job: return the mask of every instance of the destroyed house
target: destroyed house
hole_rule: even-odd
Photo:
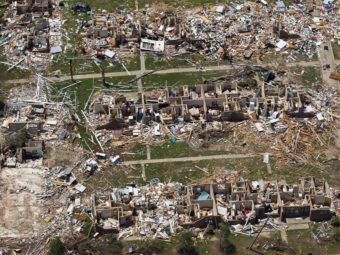
[[[173,87],[167,87],[163,90],[153,91],[147,94],[139,94],[139,100],[135,103],[127,100],[120,95],[102,95],[96,98],[92,104],[92,108],[95,114],[103,114],[108,116],[108,118],[114,117],[123,119],[131,126],[138,122],[148,125],[154,121],[160,123],[170,124],[179,121],[191,122],[202,121],[210,122],[215,121],[220,121],[237,122],[260,117],[268,119],[275,129],[275,122],[279,122],[282,117],[282,110],[292,117],[310,117],[314,116],[313,108],[311,105],[311,99],[301,91],[295,90],[285,86],[280,88],[280,85],[268,86],[264,83],[257,89],[253,91],[239,89],[239,83],[235,82],[214,82],[204,84],[187,86]],[[268,79],[276,74],[267,71],[265,78]],[[264,132],[263,127],[256,126],[259,132]]]
[[[165,41],[164,40],[160,41],[153,40],[147,39],[141,39],[140,48],[142,50],[149,51],[160,52],[164,52]]]
[[[320,221],[329,220],[334,214],[334,206],[331,199],[329,187],[327,182],[323,180],[319,181],[312,177],[306,177],[300,179],[298,185],[291,186],[284,183],[280,185],[280,201],[279,205],[280,209],[280,218],[283,222],[287,218],[304,217],[308,217],[312,221]]]
[[[48,31],[49,26],[49,22],[48,19],[42,18],[38,19],[36,19],[34,23],[34,33],[32,34],[36,35],[39,33],[37,32]]]
[[[45,123],[41,122],[28,122],[27,125],[27,132],[31,135],[39,135],[43,130],[43,124]]]
[[[29,36],[27,46],[28,44],[28,49],[33,52],[47,53],[50,51],[50,47],[49,40],[48,36]]]
[[[45,105],[36,104],[38,105],[32,105],[32,108],[31,115],[40,117],[45,118],[46,118],[47,110],[44,106]]]
[[[196,227],[203,228],[210,224],[217,228],[221,220],[219,215],[217,214],[216,203],[212,184],[207,184],[205,185],[197,185],[189,186],[188,189],[187,199],[187,203],[191,209],[192,216],[191,218],[191,222],[185,223],[181,225],[186,228],[191,227]]]
[[[332,196],[329,185],[328,185],[327,181],[323,180],[320,180],[313,178],[312,179],[308,179],[313,182],[312,188],[310,191],[309,195],[311,204],[310,219],[313,221],[319,221],[330,220],[331,218],[334,214],[334,208],[335,210],[334,204],[332,200]],[[302,183],[306,183],[303,180]]]
[[[50,16],[52,13],[52,4],[50,0],[34,0],[34,2],[32,6],[32,11],[35,12],[42,12],[40,13],[48,12]]]
[[[18,0],[20,1],[16,1],[16,10],[18,15],[19,15],[31,12],[39,12],[41,13],[48,12],[50,16],[52,13],[52,8],[53,10],[52,3],[48,0]]]
[[[119,233],[120,227],[127,227],[132,225],[132,210],[129,210],[128,204],[125,204],[119,201],[123,201],[129,194],[129,192],[122,191],[117,193],[110,193],[95,195],[91,196],[92,203],[92,207],[94,218],[96,225],[96,231],[103,233]]]
[[[16,8],[16,10],[18,15],[25,14],[29,12],[30,12],[30,7],[28,3],[26,2],[28,1],[17,1]]]
[[[42,141],[37,141],[29,140],[22,149],[22,158],[23,160],[30,159],[38,159],[43,157],[44,153],[44,142]]]
[[[308,195],[304,197],[299,195],[299,190],[298,186],[294,185],[292,187],[284,183],[282,184],[281,184],[279,188],[279,192],[281,204],[279,204],[280,208],[280,219],[284,222],[286,218],[307,217],[310,215],[310,203]]]
[[[12,122],[8,124],[8,128],[9,126],[8,130],[11,132],[16,132],[22,130],[22,129],[27,127],[27,123],[25,122]]]
[[[328,220],[334,214],[335,208],[331,199],[331,193],[326,181],[318,181],[311,177],[301,178],[299,184],[288,185],[284,180],[276,181],[265,181],[261,180],[250,182],[241,178],[231,181],[219,181],[218,183],[198,184],[186,186],[177,183],[161,184],[157,182],[138,188],[133,183],[124,188],[116,188],[110,193],[92,195],[93,215],[97,231],[101,233],[138,234],[142,236],[152,236],[164,239],[176,233],[175,228],[179,226],[185,228],[206,228],[209,224],[216,228],[221,221],[234,225],[256,224],[258,220],[268,217],[277,218],[284,222],[287,218],[309,217],[311,221],[319,221]],[[133,231],[129,226],[134,226]]]

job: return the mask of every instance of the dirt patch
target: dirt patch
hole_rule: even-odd
[[[15,238],[17,237],[22,238],[30,237],[43,229],[44,223],[40,217],[42,211],[42,207],[40,203],[36,198],[35,193],[41,192],[41,186],[43,182],[42,174],[42,170],[35,168],[30,168],[3,168],[0,173],[1,189],[0,194],[0,238],[12,237]]]

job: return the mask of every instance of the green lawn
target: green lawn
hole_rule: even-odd
[[[22,70],[18,68],[15,68],[13,69],[9,72],[7,71],[11,66],[0,63],[0,82],[3,82],[7,80],[16,79],[22,79],[27,78],[30,76],[31,72],[27,70]],[[3,47],[0,47],[0,61],[4,62],[8,62],[6,58],[2,53],[4,49]]]
[[[99,67],[95,64],[93,60],[85,58],[89,58],[90,57],[82,54],[75,57],[84,58],[84,59],[78,59],[72,60],[73,72],[74,75],[78,74],[93,73],[100,73],[101,71]],[[70,65],[68,57],[73,57],[71,51],[66,52],[61,54],[57,62],[53,63],[50,69],[51,72],[59,70],[64,74],[70,74]],[[100,66],[104,69],[106,73],[111,72],[126,72],[125,68],[120,63],[116,62],[112,62],[105,59],[100,62]],[[137,57],[130,59],[123,60],[123,63],[128,71],[140,70],[140,59],[138,55]]]
[[[135,143],[131,149],[129,148],[128,150],[124,148],[123,150],[135,154],[122,154],[121,156],[124,161],[135,160],[143,160],[147,159],[147,150],[146,145],[137,143],[136,144]],[[116,149],[119,150],[119,149],[120,148]]]
[[[329,241],[321,242],[321,244],[318,244],[314,238],[313,238],[310,230],[289,230],[291,231],[287,231],[288,241],[289,245],[299,254],[310,254],[308,253],[317,254],[339,254],[340,250],[340,243],[336,243],[335,241]],[[308,243],[308,245],[305,244]]]
[[[177,142],[173,143],[171,142],[167,142],[160,146],[152,146],[151,149],[151,158],[154,159],[169,158],[180,157],[184,157],[197,156],[201,154],[201,152],[193,149],[185,142]]]
[[[143,9],[146,5],[150,6],[155,5],[159,6],[163,4],[173,7],[184,7],[189,8],[197,6],[200,6],[204,4],[208,4],[225,3],[230,1],[214,0],[198,0],[190,1],[188,0],[180,1],[160,0],[162,1],[152,0],[139,0],[138,5],[139,9]],[[133,0],[126,0],[128,1],[120,0],[115,1],[101,0],[86,0],[88,1],[84,1],[92,6],[91,7],[98,9],[104,9],[109,11],[113,10],[118,7],[122,7],[130,9],[135,9],[135,1]],[[76,0],[72,0],[73,2]]]
[[[194,180],[201,179],[207,174],[193,166],[197,165],[200,167],[209,169],[209,166],[213,163],[206,161],[201,161],[196,163],[190,162],[183,162],[169,163],[149,164],[145,165],[146,180],[149,181],[153,178],[159,178],[163,182],[173,181],[174,182],[180,182],[185,184],[193,182]]]
[[[216,77],[227,75],[229,71],[225,70],[227,71],[211,71],[203,72],[181,73],[158,74],[149,75],[144,78],[143,79],[143,86],[148,87],[155,87],[164,86],[164,88],[166,84],[169,86],[178,86],[189,85],[202,84],[205,79],[210,79]]]
[[[166,59],[162,57],[156,57],[158,56],[153,57],[152,55],[149,55],[145,57],[145,63],[146,69],[151,70],[153,70],[163,68],[172,68],[185,67],[189,67],[194,66],[183,58],[178,57],[174,57],[170,59]]]
[[[219,63],[216,62],[218,61],[213,61],[205,60],[204,56],[199,54],[200,53],[187,53],[179,56],[175,56],[168,59],[158,56],[154,56],[151,54],[147,54],[145,62],[146,68],[151,70],[163,68],[168,68],[191,67],[195,67],[196,65],[208,67],[208,66],[225,65],[231,64],[227,61],[223,61]]]
[[[300,78],[301,83],[304,85],[311,85],[316,82],[320,82],[322,81],[321,72],[320,68],[312,67],[302,67],[304,68],[299,68]],[[304,72],[301,74],[302,70]]]
[[[299,62],[304,61],[305,62],[318,61],[318,56],[316,52],[312,57],[313,58],[309,58],[307,55],[303,54],[300,54],[294,55],[294,57],[296,60],[296,62]]]

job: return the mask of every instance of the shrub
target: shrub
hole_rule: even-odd
[[[61,255],[66,254],[67,250],[63,243],[62,242],[59,237],[55,237],[57,238],[52,239],[50,243],[48,255]]]
[[[161,252],[161,246],[160,248],[156,240],[152,240],[147,238],[148,239],[143,239],[140,243],[138,249],[138,253],[141,254],[146,255],[159,254],[160,250]]]
[[[191,232],[187,231],[183,231],[179,236],[179,251],[181,254],[188,255],[197,255],[198,253],[194,245],[193,237]]]

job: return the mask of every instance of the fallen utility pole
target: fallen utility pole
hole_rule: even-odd
[[[16,63],[13,65],[8,69],[7,68],[7,72],[9,72],[15,68],[24,61],[24,58],[21,59]]]
[[[17,68],[24,70],[31,70],[31,69],[24,67],[14,64],[13,64],[6,62],[0,61],[1,64],[3,64],[13,67],[11,66],[16,65],[16,69]]]
[[[263,230],[267,223],[270,218],[271,217],[267,217],[267,218],[265,222],[258,233],[256,237],[252,243],[248,248],[250,250],[256,253],[263,255],[264,253],[261,252],[257,250],[253,249],[253,246],[257,240],[259,236]]]
[[[138,76],[135,78],[127,82],[121,84],[123,85],[127,85],[135,82],[139,80],[140,79],[144,78],[146,76],[151,75],[151,74],[160,70],[161,70],[163,69],[159,69],[157,70],[153,70],[149,72],[143,74],[139,76]]]
[[[77,82],[71,84],[65,87],[60,89],[60,90],[64,90],[72,86],[74,86],[80,83],[81,83],[81,81],[77,81]]]

